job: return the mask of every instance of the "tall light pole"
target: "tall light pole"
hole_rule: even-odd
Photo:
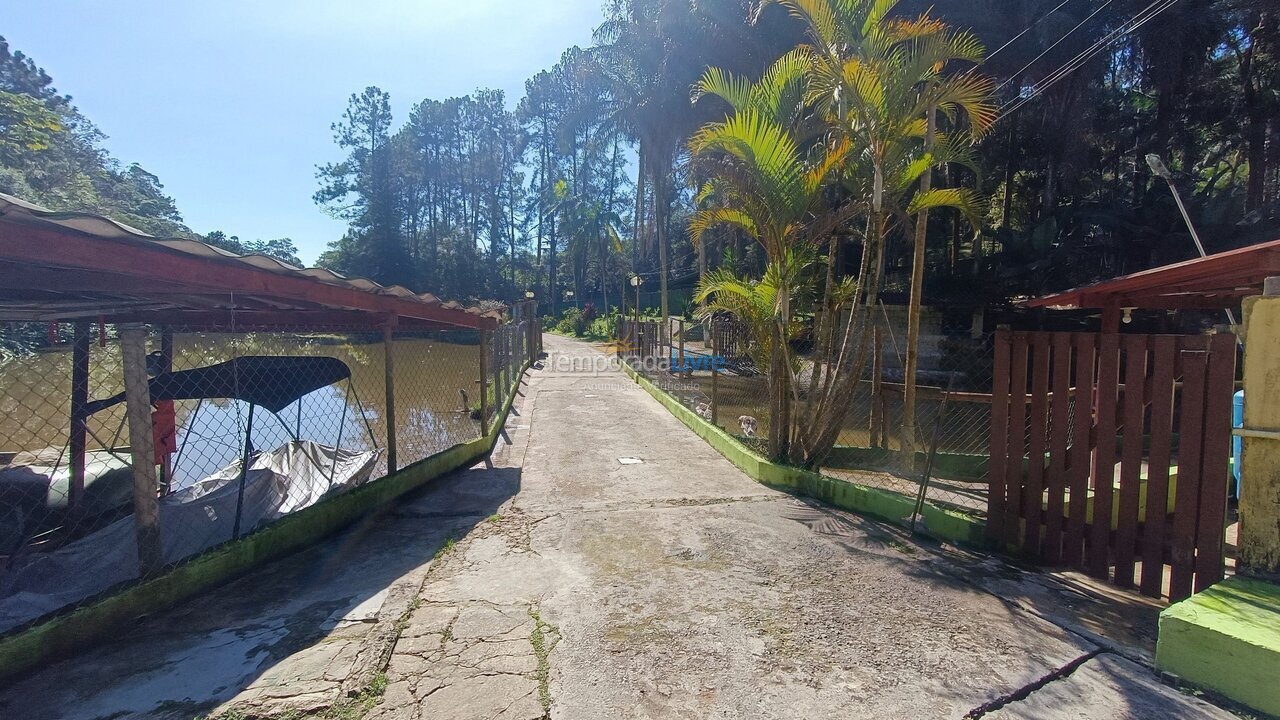
[[[1158,155],[1153,153],[1146,156],[1146,161],[1153,173],[1164,180],[1170,189],[1171,193],[1189,231],[1197,250],[1202,258],[1207,256],[1205,249],[1176,187],[1173,182],[1171,173]],[[1228,308],[1226,314],[1230,324],[1233,328],[1237,325],[1233,311]]]
[[[640,287],[643,283],[643,279],[637,274],[632,276],[630,280],[631,284],[635,289],[635,321],[638,325],[640,321]]]

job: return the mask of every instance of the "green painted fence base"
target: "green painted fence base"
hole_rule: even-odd
[[[1275,716],[1280,716],[1280,585],[1237,575],[1166,608],[1160,615],[1156,660],[1157,669],[1174,675],[1189,684],[1213,691],[1254,709]]]
[[[62,616],[57,616],[0,641],[0,682],[8,681],[24,672],[85,649],[98,640],[119,634],[122,624],[130,623],[140,616],[169,608],[188,598],[233,579],[251,569],[303,549],[369,515],[404,494],[421,487],[436,478],[477,463],[493,451],[515,396],[514,389],[495,418],[492,427],[486,436],[454,446],[354,490],[326,500],[285,517],[255,533],[206,552],[152,580],[133,585]],[[515,388],[530,365],[527,361],[516,376]]]
[[[939,451],[934,458],[934,471],[938,477],[964,482],[986,484],[989,456],[943,452]],[[899,459],[901,453],[895,450],[849,446],[835,446],[823,465],[834,468],[873,471]],[[928,454],[920,450],[917,454],[917,466],[923,465]]]
[[[678,419],[749,476],[765,485],[822,501],[836,507],[902,525],[909,523],[915,499],[895,493],[825,476],[816,472],[774,463],[758,455],[721,428],[701,417],[623,362],[622,367],[629,376],[670,411]],[[974,517],[926,503],[917,529],[938,539],[979,548],[989,547],[984,522]]]

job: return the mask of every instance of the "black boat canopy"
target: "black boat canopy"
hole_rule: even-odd
[[[158,375],[149,381],[150,401],[222,398],[241,400],[277,413],[307,394],[350,377],[351,373],[347,365],[337,358],[320,356],[245,356],[215,365]],[[89,402],[86,407],[87,414],[92,414],[125,401],[123,392],[109,398]]]

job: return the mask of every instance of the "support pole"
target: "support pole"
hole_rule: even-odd
[[[877,322],[873,331],[872,381],[869,438],[869,443],[872,448],[880,448],[884,441],[882,430],[884,425],[883,380],[883,330]]]
[[[692,374],[686,365],[685,348],[685,320],[681,317],[678,321],[678,326],[679,360],[679,364],[685,377],[690,377]]]
[[[174,353],[174,336],[171,328],[165,327],[161,329],[160,365],[158,369],[160,373],[172,373]],[[166,452],[161,459],[161,481],[163,485],[162,495],[168,495],[172,485],[173,461],[172,455]],[[166,401],[169,417],[173,417],[173,401]],[[176,433],[176,427],[172,430]]]
[[[241,536],[242,524],[243,504],[246,487],[250,461],[253,453],[252,435],[256,405],[249,404],[244,445],[243,446],[242,459],[238,482],[237,500],[232,539],[237,539]],[[346,402],[344,397],[343,411],[344,416],[339,425],[339,433],[341,433],[341,426],[345,421]]]
[[[69,440],[70,468],[70,478],[68,506],[74,512],[80,509],[84,494],[87,444],[87,417],[86,406],[88,401],[91,337],[89,323],[77,322],[74,326],[74,339],[72,361],[72,375]]]
[[[712,357],[711,361],[712,383],[711,412],[711,418],[713,425],[719,425],[718,418],[719,402],[718,383],[719,369],[718,371],[719,362],[721,357],[719,345],[713,333],[712,338]]]
[[[538,346],[540,335],[540,328],[536,320],[535,301],[530,301],[528,308],[529,341],[528,346],[529,355],[528,360],[531,366],[537,360],[539,352]]]
[[[482,437],[488,435],[488,399],[487,395],[488,377],[489,331],[482,327],[479,332],[480,417],[480,428]]]
[[[133,481],[133,502],[140,575],[146,577],[158,571],[163,564],[158,516],[157,483],[148,376],[146,369],[146,331],[141,324],[120,325],[127,414],[129,428]]]
[[[394,373],[394,334],[395,319],[391,318],[383,328],[384,358],[384,376],[387,441],[387,462],[388,474],[395,473],[398,467],[397,462],[397,439]]]
[[[1105,334],[1118,334],[1120,328],[1122,313],[1121,307],[1115,303],[1109,303],[1102,308],[1101,323],[1101,332]]]
[[[499,391],[501,394],[501,401],[504,405],[509,391],[508,349],[509,331],[504,328],[498,333],[498,366],[496,369],[496,375]]]

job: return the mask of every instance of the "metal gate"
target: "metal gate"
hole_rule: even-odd
[[[1124,587],[1138,586],[1144,595],[1181,599],[1222,579],[1236,348],[1235,335],[1177,336],[1002,331],[996,334],[990,464],[988,535],[1016,551],[1049,565],[1075,567]]]

